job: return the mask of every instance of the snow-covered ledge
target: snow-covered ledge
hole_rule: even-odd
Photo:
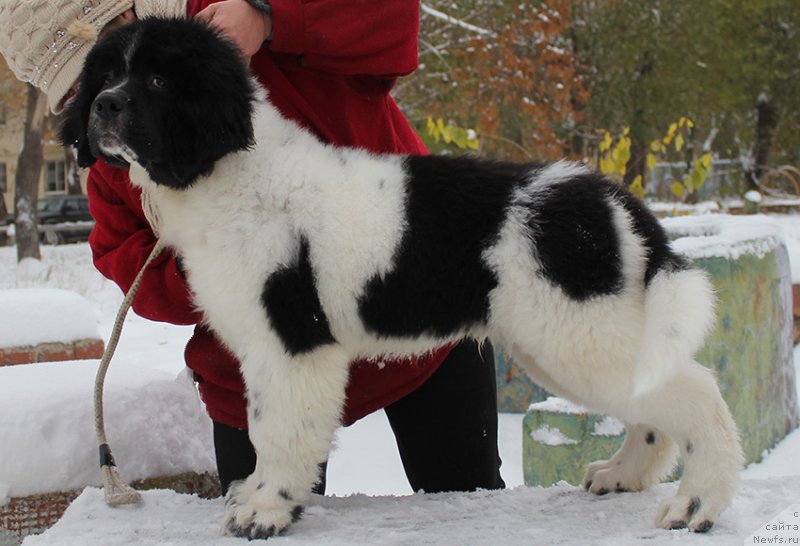
[[[60,514],[35,514],[35,510],[61,511],[85,486],[101,486],[97,443],[94,431],[93,390],[98,360],[0,367],[0,537],[3,529],[19,538],[31,531],[43,531],[39,521],[46,517],[51,525]],[[191,378],[186,374],[179,377],[121,360],[112,364],[107,376],[104,400],[107,435],[123,480],[131,481],[180,476],[184,480],[191,476],[215,473],[211,423],[202,406]]]
[[[99,333],[97,319],[89,303],[77,293],[61,289],[38,288],[34,289],[22,289],[0,290],[0,366],[23,364],[39,362],[97,358],[102,357],[103,343]]]
[[[697,357],[699,362],[717,371],[721,389],[740,429],[747,462],[759,462],[763,454],[798,426],[798,405],[792,350],[792,293],[789,260],[781,225],[766,216],[708,215],[665,218],[662,223],[673,240],[673,247],[710,274],[717,296],[717,323]],[[565,411],[551,400],[543,404],[534,404],[523,422],[523,463],[526,483],[530,485],[550,485],[562,479],[575,484],[580,483],[587,462],[597,458],[607,458],[621,443],[623,435],[597,435],[595,427],[603,418],[585,411]],[[498,385],[510,373],[498,374]]]
[[[767,216],[759,215],[742,216],[738,215],[708,214],[706,215],[670,217],[661,219],[661,223],[673,240],[672,246],[675,250],[693,260],[708,258],[722,258],[736,260],[745,255],[752,255],[761,258],[785,246],[783,230],[780,224]]]

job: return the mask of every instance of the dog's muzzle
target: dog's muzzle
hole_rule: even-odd
[[[126,121],[130,115],[130,104],[131,100],[128,94],[119,88],[115,88],[103,91],[97,95],[92,104],[89,117],[88,132],[90,147],[94,156],[102,156],[110,165],[127,169],[129,159],[134,155],[125,143],[125,131]]]
[[[116,120],[125,110],[127,104],[130,100],[129,96],[120,89],[112,89],[101,92],[95,99],[92,105],[92,110],[91,115],[96,118],[105,122],[110,122]]]

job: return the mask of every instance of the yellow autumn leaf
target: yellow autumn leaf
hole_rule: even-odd
[[[677,197],[682,199],[684,194],[684,186],[680,182],[674,181],[671,186],[671,190],[673,194]]]
[[[453,141],[453,128],[450,126],[443,127],[441,129],[442,136],[445,143],[448,144]]]
[[[692,170],[690,174],[683,179],[683,184],[689,194],[693,193],[697,189],[694,183],[695,179],[696,170]]]
[[[600,153],[604,153],[609,150],[612,144],[612,138],[609,132],[605,130],[604,134],[603,139],[600,145]]]
[[[701,158],[701,163],[703,167],[706,171],[711,171],[712,161],[711,153],[705,153]]]
[[[681,134],[677,134],[675,138],[675,147],[677,151],[681,151],[683,147],[684,143],[684,138]]]
[[[668,132],[668,136],[671,137],[673,137],[676,132],[678,127],[677,124],[678,123],[672,123],[669,128]]]
[[[644,191],[642,181],[642,175],[637,175],[632,183],[630,184],[629,189],[634,195],[640,198],[644,198]]]
[[[613,159],[615,164],[614,168],[614,172],[621,174],[625,174],[627,164],[631,156],[630,150],[631,142],[630,138],[626,137],[623,137],[618,144],[613,153]]]
[[[647,154],[647,166],[648,170],[650,170],[654,169],[657,163],[657,157],[653,154]]]

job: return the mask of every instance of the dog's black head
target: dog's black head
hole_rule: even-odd
[[[66,108],[60,134],[62,144],[76,146],[81,167],[91,166],[99,156],[113,166],[128,167],[127,159],[133,159],[145,168],[156,183],[175,188],[187,188],[200,176],[209,172],[217,160],[229,153],[250,147],[253,142],[252,116],[255,93],[248,68],[235,45],[201,21],[145,19],[117,29],[104,36],[88,55],[79,82],[78,94]]]

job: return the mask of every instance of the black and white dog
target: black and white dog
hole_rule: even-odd
[[[234,46],[201,23],[151,19],[112,32],[95,47],[87,59],[77,98],[67,110],[61,140],[76,145],[81,166],[91,165],[97,157],[130,168],[131,179],[147,193],[160,214],[160,236],[182,257],[195,298],[209,323],[240,360],[247,387],[250,436],[259,456],[255,472],[228,493],[223,532],[258,539],[284,532],[301,514],[339,422],[350,362],[357,356],[421,353],[467,335],[497,340],[535,381],[557,395],[624,420],[628,432],[623,447],[609,460],[589,465],[584,484],[591,493],[640,490],[655,483],[669,472],[680,449],[685,470],[677,495],[663,503],[656,522],[659,527],[707,531],[732,498],[742,460],[736,428],[711,372],[692,359],[714,319],[712,290],[706,276],[673,252],[657,220],[631,194],[581,165],[568,162],[519,165],[462,158],[380,155],[329,146],[285,118],[263,97]]]

